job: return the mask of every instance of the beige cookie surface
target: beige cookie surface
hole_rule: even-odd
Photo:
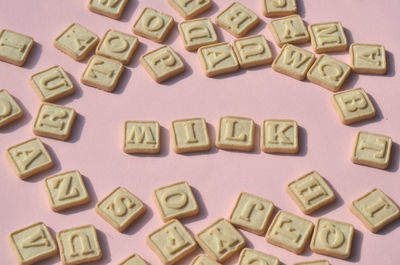
[[[258,251],[248,248],[244,248],[241,252],[239,258],[238,265],[247,265],[251,264],[256,263],[267,265],[279,265],[280,263],[279,259],[277,257]]]
[[[191,19],[207,10],[211,7],[211,0],[168,0],[168,3],[185,19]]]
[[[267,153],[288,153],[290,154],[297,153],[299,149],[298,136],[298,126],[296,121],[290,120],[269,119],[262,122],[261,133],[261,150]]]
[[[214,26],[209,18],[199,18],[197,19],[189,20],[181,22],[178,27],[180,34],[182,40],[185,48],[190,51],[198,49],[200,47],[207,45],[214,44],[218,42],[218,37],[214,29]]]
[[[311,42],[313,49],[316,53],[320,53],[338,51],[343,51],[347,50],[348,44],[346,36],[341,23],[339,22],[326,22],[322,23],[313,24],[309,25],[308,28],[311,38]]]
[[[0,128],[5,125],[13,121],[22,117],[23,116],[23,112],[21,108],[13,98],[8,92],[7,90],[1,89],[0,90]]]
[[[223,42],[220,43],[204,46],[198,49],[197,53],[201,64],[206,76],[210,77],[222,74],[233,72],[239,69],[239,64],[233,49],[229,43]]]
[[[149,265],[137,254],[133,254],[117,265]]]
[[[262,4],[263,12],[264,16],[269,17],[286,16],[297,13],[297,7],[296,0],[262,0]]]
[[[271,20],[268,26],[273,36],[275,41],[279,47],[283,47],[283,45],[288,44],[294,44],[305,43],[309,42],[310,38],[309,34],[305,26],[303,21],[299,15],[293,15],[285,17]]]
[[[372,44],[352,43],[349,50],[350,56],[351,66],[354,72],[361,74],[385,74],[387,70],[386,52],[384,46],[377,44]]]
[[[292,264],[295,265],[330,265],[330,263],[326,260],[314,260],[316,261],[311,261],[299,262]]]
[[[256,36],[251,36],[243,38],[237,39],[233,42],[233,48],[240,65],[242,68],[246,68],[261,65],[268,64],[273,61],[274,57],[268,44],[268,42],[264,36],[265,35],[254,35]]]
[[[218,262],[217,262],[214,260],[203,254],[201,254],[197,256],[191,261],[190,265],[222,265]]]
[[[255,141],[254,143],[255,129],[254,121],[251,119],[246,117],[228,116],[224,116],[219,118],[218,125],[216,141],[216,146],[221,149],[233,150],[246,151],[250,152],[254,149]]]
[[[89,10],[96,13],[115,19],[119,19],[120,18],[125,7],[128,2],[128,0],[105,0],[107,1],[101,0],[90,0],[88,6]]]
[[[126,153],[145,153],[156,154],[160,152],[160,124],[156,121],[126,121],[124,127],[124,138],[123,151]]]
[[[33,38],[7,29],[0,30],[0,61],[2,61],[13,64],[18,66],[22,66],[26,61],[33,46],[34,42]]]

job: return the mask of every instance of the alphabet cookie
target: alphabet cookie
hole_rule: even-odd
[[[200,47],[207,45],[214,44],[218,42],[218,37],[215,31],[212,23],[209,18],[199,18],[197,19],[189,20],[181,22],[178,27],[180,34],[182,40],[185,48],[189,51],[195,50]]]
[[[10,94],[5,90],[1,89],[0,92],[0,128],[5,125],[23,116],[23,111]]]
[[[34,42],[33,38],[10,30],[5,29],[0,31],[0,61],[2,61],[13,64],[19,66],[23,65],[27,59],[31,49],[32,49]]]
[[[348,45],[347,39],[342,26],[340,22],[326,22],[322,23],[312,24],[308,26],[308,30],[309,30],[311,38],[311,43],[313,48],[316,53],[330,52],[337,51],[343,51],[347,49]]]
[[[354,72],[362,74],[385,74],[387,69],[386,52],[384,46],[377,44],[370,44],[352,43],[349,50],[350,54],[351,66]]]
[[[164,41],[165,38],[172,28],[174,24],[174,20],[172,16],[158,11],[154,9],[146,7],[142,12],[139,17],[134,24],[132,29],[134,33],[138,35],[160,43]]]
[[[105,0],[107,1],[101,0],[90,0],[89,3],[88,7],[92,12],[96,13],[115,19],[119,19],[125,7],[128,2],[128,0]]]

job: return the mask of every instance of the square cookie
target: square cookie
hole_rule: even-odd
[[[0,61],[2,61],[13,64],[19,66],[23,65],[27,59],[31,49],[33,46],[34,42],[33,38],[7,29],[0,30]]]
[[[103,57],[98,55],[93,55],[90,59],[81,77],[81,82],[86,85],[90,86],[109,92],[113,91],[117,85],[118,81],[124,70],[124,66],[121,62]]]
[[[89,10],[93,11],[92,12],[100,14],[114,19],[118,19],[120,18],[125,7],[128,2],[128,0],[90,0],[88,6]]]
[[[233,42],[233,48],[238,60],[241,67],[244,68],[261,65],[268,64],[272,62],[274,58],[271,51],[267,41],[264,35],[256,35],[248,37],[237,39]]]
[[[273,36],[275,41],[279,47],[283,47],[283,45],[288,44],[292,44],[307,43],[310,39],[310,37],[306,27],[305,26],[303,21],[299,15],[293,15],[285,17],[271,20],[268,26]]]
[[[52,168],[53,162],[48,152],[43,144],[39,138],[33,138],[28,140],[21,143],[15,145],[7,149],[6,153],[8,159],[16,172],[21,179],[27,178],[33,175],[46,170]]]
[[[351,250],[352,241],[354,233],[354,228],[352,224],[341,222],[323,218],[319,218],[316,223],[315,227],[311,241],[310,247],[312,251],[316,253],[335,257],[337,258],[346,259],[350,256]]]
[[[297,9],[296,0],[262,0],[263,10],[263,12],[264,16],[269,17],[286,16],[297,13]]]
[[[50,176],[44,179],[44,184],[46,192],[47,193],[51,208],[54,211],[59,211],[88,203],[90,199],[81,175],[78,170],[73,170]]]
[[[191,265],[221,265],[221,264],[212,259],[207,256],[203,254],[200,254],[194,258],[190,264]]]
[[[58,254],[58,249],[48,229],[44,223],[39,222],[29,226],[10,233],[9,237],[9,241],[12,248],[17,258],[19,264],[23,265],[27,265],[32,264],[47,258],[54,256]]]
[[[308,28],[311,38],[311,42],[313,49],[316,53],[320,53],[338,51],[343,51],[347,50],[348,44],[347,39],[342,26],[340,22],[327,22],[314,24],[309,25]]]
[[[165,225],[154,231],[147,237],[147,243],[150,247],[160,259],[164,265],[169,265],[175,263],[194,251],[197,247],[196,242],[185,228],[179,221],[174,219],[165,224]]]
[[[137,254],[133,254],[117,265],[149,265]]]
[[[96,54],[112,59],[119,61],[124,64],[128,64],[132,57],[132,56],[136,49],[139,44],[138,38],[132,35],[128,34],[118,31],[109,29],[105,34],[96,49]]]
[[[76,113],[74,109],[60,105],[53,104],[49,103],[43,103],[40,107],[34,123],[33,130],[34,133],[39,136],[43,136],[57,139],[62,140],[66,140],[69,138],[73,124],[75,119]]]
[[[350,54],[351,66],[354,72],[361,74],[385,74],[387,69],[386,54],[384,46],[377,44],[368,44],[354,43],[349,47]]]
[[[351,72],[351,68],[347,64],[328,55],[323,54],[319,56],[308,72],[307,75],[308,80],[320,86],[332,91],[336,91],[340,89],[347,78]]]
[[[269,153],[291,153],[289,154],[297,153],[299,148],[298,141],[298,129],[297,122],[292,120],[284,120],[271,119],[263,121],[261,129],[261,148],[264,152]]]
[[[211,21],[209,18],[200,18],[196,19],[180,22],[178,27],[185,49],[189,51],[196,50],[200,47],[207,45],[214,44],[218,42],[218,38]]]
[[[278,56],[274,60],[272,65],[272,69],[278,72],[292,77],[298,80],[303,80],[306,76],[308,71],[312,65],[315,59],[315,55],[313,53],[301,48],[295,46],[290,44],[286,44],[281,50]]]
[[[13,98],[8,92],[7,90],[1,89],[0,90],[0,127],[1,127],[23,116],[23,111]]]
[[[266,236],[266,240],[270,243],[277,246],[285,249],[297,254],[301,253],[304,249],[308,240],[312,233],[314,226],[312,222],[290,213],[285,211],[280,210],[275,216],[267,232]]]
[[[171,142],[172,142],[174,152],[178,153],[182,153],[202,151],[208,151],[211,147],[211,143],[208,135],[207,126],[205,119],[201,118],[192,118],[190,119],[180,119],[172,121],[170,125]]]
[[[382,169],[385,169],[389,165],[391,148],[392,146],[392,138],[388,136],[373,133],[361,131],[356,134],[355,141],[351,157],[352,162],[356,164],[365,165]]]
[[[37,73],[33,74],[30,78],[30,83],[41,100],[45,102],[52,102],[56,100],[64,97],[73,93],[75,90],[74,86],[67,74],[61,66],[56,65]]]
[[[277,257],[258,251],[248,248],[244,248],[241,252],[239,258],[238,265],[247,265],[255,263],[266,265],[279,265],[280,263],[279,259]]]
[[[169,4],[185,19],[191,19],[207,10],[211,7],[211,0],[168,0]]]
[[[303,213],[309,214],[326,205],[334,201],[335,201],[335,194],[329,186],[324,180],[316,171],[312,171],[289,183],[286,188],[290,196],[295,202]]]
[[[126,153],[146,153],[155,154],[160,152],[160,124],[156,121],[126,121],[124,128],[124,140],[123,151]]]
[[[396,219],[400,217],[400,211],[397,205],[384,193],[379,189],[376,188],[359,198],[355,200],[351,203],[350,208],[351,212],[356,215],[369,230],[375,233],[379,231],[382,227]]]
[[[84,59],[88,55],[90,51],[94,49],[99,41],[98,36],[81,25],[77,23],[73,23],[67,27],[60,35],[56,37],[53,44],[57,49],[71,57],[75,60],[80,61]]]
[[[299,262],[292,264],[295,265],[330,265],[330,263],[326,260],[316,260],[314,261]]]
[[[338,92],[332,95],[331,100],[336,110],[339,115],[341,121],[345,124],[351,124],[363,120],[375,117],[376,112],[373,104],[366,93],[363,88],[354,88],[346,91]]]
[[[239,196],[231,213],[229,219],[230,222],[236,226],[253,233],[260,235],[264,235],[267,229],[267,226],[271,218],[274,211],[274,204],[270,201],[265,199],[248,193],[242,192]]]
[[[215,222],[198,233],[195,237],[197,241],[201,247],[207,254],[215,260],[221,263],[225,261],[234,254],[244,248],[246,244],[245,240],[241,234],[235,229],[233,225],[226,220],[222,218]]]
[[[224,116],[219,119],[218,124],[217,134],[216,141],[216,146],[221,149],[232,150],[246,151],[251,152],[254,148],[254,143],[255,127],[254,122],[252,119],[244,117],[228,116]]]
[[[229,43],[223,42],[220,43],[204,46],[198,49],[197,53],[199,57],[201,64],[206,76],[210,77],[222,74],[227,73],[233,72],[239,69],[239,64],[233,49]]]
[[[100,260],[102,257],[102,252],[98,240],[95,227],[92,225],[86,225],[84,226],[76,227],[63,230],[57,232],[57,242],[60,249],[61,263],[67,265],[78,264],[87,262]]]
[[[182,218],[197,215],[199,210],[196,200],[189,185],[186,181],[183,181],[172,184],[158,188],[153,192],[153,197],[161,216],[164,221],[168,221],[175,218]]]
[[[132,29],[134,33],[138,35],[149,39],[159,43],[163,42],[165,38],[172,28],[174,24],[174,20],[172,16],[158,11],[154,9],[146,7],[142,12],[139,17],[134,24]]]
[[[145,54],[140,57],[140,63],[150,75],[156,82],[160,83],[184,71],[185,67],[183,62],[176,52],[169,46],[163,46]]]
[[[215,20],[218,25],[223,28],[236,37],[242,37],[249,31],[253,28],[258,25],[259,21],[258,16],[254,12],[247,8],[239,2],[234,2],[230,5],[220,13],[217,16]]]

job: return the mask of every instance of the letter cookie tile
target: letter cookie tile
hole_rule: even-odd
[[[57,49],[71,57],[75,60],[80,61],[86,57],[90,51],[94,49],[99,41],[98,36],[81,25],[77,23],[72,23],[55,39],[53,44]]]
[[[263,12],[264,16],[269,17],[286,16],[290,15],[295,14],[297,13],[297,9],[296,0],[262,0],[263,8]]]
[[[138,38],[132,35],[123,33],[119,31],[113,30],[108,30],[105,34],[103,38],[100,42],[96,49],[96,54],[112,59],[119,61],[124,64],[128,64],[132,57],[132,56],[136,49],[139,43]]]
[[[309,33],[308,33],[307,29],[304,24],[303,21],[299,15],[292,15],[285,17],[271,20],[268,26],[276,42],[279,47],[283,47],[283,45],[288,43],[292,44],[307,43],[310,39]]]
[[[308,71],[312,65],[315,59],[315,55],[313,53],[301,48],[295,46],[290,44],[286,44],[281,50],[279,54],[275,59],[272,65],[272,69],[278,72],[292,77],[298,80],[303,80],[306,76]]]
[[[351,66],[354,72],[361,74],[385,74],[387,69],[386,54],[384,46],[376,44],[369,44],[353,43],[350,47]]]
[[[254,264],[271,265],[279,265],[280,263],[279,259],[277,257],[258,251],[249,248],[245,248],[241,251],[238,263],[238,265],[250,265],[256,263]]]
[[[195,50],[203,46],[218,43],[218,38],[211,21],[209,18],[199,18],[195,19],[181,22],[178,27],[182,41],[183,41],[185,49],[189,51]]]
[[[135,196],[126,189],[122,187],[117,187],[108,195],[96,204],[95,209],[98,214],[106,221],[110,224],[116,229],[121,232],[125,230],[130,224],[145,212],[145,207],[143,203]]]
[[[37,73],[33,74],[30,78],[30,83],[41,100],[45,102],[52,102],[56,100],[64,97],[73,93],[75,90],[74,86],[67,74],[61,66],[56,65]]]
[[[375,117],[375,109],[371,101],[365,91],[361,88],[356,88],[344,91],[335,93],[332,95],[331,100],[336,110],[339,115],[341,121],[345,124],[351,124],[355,122]]]
[[[266,236],[266,240],[270,243],[277,246],[288,250],[297,254],[301,253],[304,249],[308,240],[312,233],[314,226],[312,222],[307,220],[285,211],[280,210],[275,216],[267,232]]]
[[[58,249],[48,229],[44,223],[39,222],[29,226],[10,233],[9,237],[9,241],[12,248],[17,258],[19,264],[23,265],[27,265],[32,264],[47,258],[54,256],[58,254]]]
[[[354,228],[352,224],[341,222],[323,218],[319,218],[316,223],[315,227],[311,241],[310,247],[312,251],[316,253],[335,257],[337,258],[346,259],[350,256],[352,241],[354,233]]]
[[[227,73],[233,72],[239,69],[239,64],[233,49],[231,45],[225,42],[204,46],[198,49],[197,53],[199,57],[201,64],[206,76],[210,77],[222,74]]]
[[[13,98],[7,91],[7,90],[0,89],[0,128],[5,125],[23,116],[23,112],[19,105],[17,104]]]
[[[124,260],[124,261],[118,264],[119,265],[148,265],[138,254],[134,254],[132,255]]]
[[[167,79],[179,74],[183,72],[185,69],[184,63],[174,50],[169,46],[163,46],[145,54],[140,57],[140,62],[145,69],[156,82],[161,83]]]
[[[13,64],[19,66],[23,65],[27,59],[31,49],[33,46],[34,42],[33,38],[10,30],[5,29],[0,31],[0,61],[2,61]]]
[[[313,49],[316,53],[320,53],[338,51],[344,51],[347,49],[348,45],[347,39],[342,26],[340,22],[327,22],[314,24],[309,25],[308,28],[311,38],[311,42]]]
[[[356,134],[355,141],[351,157],[352,162],[356,164],[365,165],[382,169],[385,169],[389,165],[391,148],[392,146],[392,138],[387,136],[368,132],[361,131]]]
[[[180,119],[172,121],[170,125],[171,142],[172,142],[174,152],[178,153],[182,153],[202,151],[208,151],[211,147],[211,143],[208,134],[206,121],[202,118],[194,118],[190,119]]]
[[[6,153],[8,158],[14,169],[20,178],[23,179],[27,178],[35,174],[46,170],[52,168],[53,162],[49,154],[43,144],[39,138],[33,138],[28,140],[21,143],[15,145],[7,149]]]
[[[128,0],[90,0],[89,3],[88,7],[92,12],[100,14],[114,19],[118,19],[120,18],[125,7],[128,2]]]
[[[64,230],[57,232],[57,242],[60,249],[60,253],[61,259],[62,264],[69,265],[78,264],[87,262],[100,260],[102,257],[102,252],[97,238],[96,229],[93,225],[86,225],[84,226],[76,227]]]
[[[168,0],[169,4],[185,19],[191,19],[207,10],[211,7],[211,0]]]
[[[264,120],[262,124],[261,131],[261,148],[264,152],[269,153],[298,153],[298,127],[296,121],[290,120],[281,120],[271,119],[269,120]]]
[[[117,85],[118,81],[124,70],[124,67],[121,62],[103,57],[98,55],[93,55],[90,59],[81,77],[81,82],[86,85],[90,86],[109,92],[113,91]]]
[[[290,196],[295,202],[303,213],[309,214],[322,207],[334,201],[335,201],[335,194],[329,186],[324,180],[316,171],[312,171],[293,181],[288,184],[286,188]]]
[[[190,264],[191,265],[221,265],[221,264],[215,261],[207,256],[203,254],[200,254],[194,258]]]
[[[124,152],[129,153],[146,153],[155,154],[160,152],[160,124],[156,121],[126,121],[124,128],[124,144],[123,148]]]
[[[265,199],[248,193],[242,192],[239,196],[236,202],[233,210],[229,218],[229,221],[236,226],[253,233],[260,235],[264,235],[267,229],[267,226],[271,218],[274,211],[274,204],[270,201]]]
[[[351,212],[356,215],[369,230],[375,233],[379,231],[383,227],[387,224],[400,217],[400,211],[397,205],[384,193],[379,189],[375,188],[366,194],[352,202],[350,206]]]
[[[177,220],[173,219],[158,229],[152,232],[147,238],[147,243],[150,247],[161,260],[163,264],[168,265],[174,264],[186,256],[194,251],[197,247],[196,241],[192,237],[182,224]]]
[[[299,262],[292,265],[330,265],[330,263],[326,260],[315,260],[317,261],[313,261]]]
[[[239,2],[234,2],[220,13],[217,16],[215,20],[218,25],[226,30],[234,36],[238,38],[242,37],[249,31],[253,28],[258,25],[259,21],[258,16],[254,12],[247,8]]]
[[[151,8],[145,8],[140,15],[133,26],[133,32],[138,35],[149,39],[159,43],[163,42],[165,38],[174,25],[174,21],[173,17],[167,14],[158,11]]]
[[[33,131],[36,135],[41,136],[48,137],[61,140],[66,140],[69,138],[73,124],[75,119],[76,113],[74,109],[60,105],[53,104],[49,103],[43,103],[40,107],[33,126]]]
[[[189,185],[186,181],[176,183],[161,187],[153,191],[153,196],[154,200],[164,221],[168,221],[174,218],[182,218],[197,215],[199,210],[196,200]]]
[[[312,66],[307,74],[307,78],[312,82],[327,89],[332,91],[336,91],[340,89],[347,78],[351,72],[351,68],[347,64],[328,55],[323,54],[319,56],[319,57]]]
[[[254,148],[254,141],[255,127],[254,122],[252,119],[244,117],[225,116],[220,118],[218,122],[218,126],[216,142],[216,146],[221,149],[247,151],[251,152]]]
[[[237,39],[233,43],[233,48],[234,50],[240,65],[242,68],[246,68],[259,65],[268,64],[272,62],[274,58],[271,51],[267,41],[263,34]]]
[[[215,260],[222,263],[234,254],[244,248],[246,244],[245,240],[241,234],[235,229],[233,225],[226,220],[221,218],[209,226],[204,229],[195,236],[196,240],[204,251],[211,257]]]

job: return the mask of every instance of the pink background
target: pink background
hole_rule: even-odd
[[[134,22],[144,7],[149,6],[173,15],[178,23],[183,19],[163,0],[142,1],[130,0],[121,19],[115,20],[90,12],[86,7],[88,1],[54,0],[27,1],[23,0],[1,1],[0,27],[9,29],[34,37],[35,45],[25,66],[20,67],[0,62],[0,87],[8,90],[22,106],[25,113],[24,117],[0,130],[0,148],[3,154],[0,160],[0,224],[0,264],[15,264],[16,260],[7,240],[7,233],[41,220],[55,232],[67,228],[92,223],[97,229],[104,257],[98,264],[116,264],[133,253],[138,253],[151,264],[160,264],[160,260],[145,243],[145,236],[163,224],[151,195],[155,188],[185,179],[192,187],[200,207],[200,215],[181,220],[194,235],[221,216],[227,218],[239,193],[245,191],[264,197],[274,202],[277,207],[314,221],[321,216],[352,223],[356,229],[351,257],[345,261],[315,254],[308,248],[299,256],[267,243],[263,237],[243,231],[249,247],[277,256],[286,265],[299,261],[325,258],[333,264],[399,264],[400,220],[395,221],[376,234],[371,233],[348,209],[350,202],[375,187],[380,188],[395,201],[400,203],[399,154],[400,126],[398,102],[400,98],[399,78],[396,74],[395,56],[400,55],[400,34],[395,26],[398,22],[399,1],[353,0],[320,1],[310,0],[297,0],[300,14],[307,23],[339,21],[344,25],[349,42],[382,43],[387,51],[388,73],[383,76],[352,74],[343,88],[364,87],[377,107],[377,118],[349,126],[342,125],[330,101],[331,92],[307,81],[301,82],[273,71],[270,65],[243,70],[213,78],[205,78],[196,54],[185,50],[175,25],[165,42],[180,54],[186,65],[186,72],[162,84],[155,83],[139,63],[139,56],[161,45],[140,37],[140,45],[131,62],[126,68],[116,90],[110,93],[82,85],[79,80],[87,61],[76,62],[53,47],[52,40],[72,22],[80,23],[101,37],[109,28],[129,33]],[[250,153],[223,151],[213,147],[210,152],[177,155],[171,149],[168,127],[171,121],[178,118],[203,117],[208,121],[210,137],[214,143],[217,119],[224,115],[250,116],[258,124],[266,118],[295,119],[300,126],[300,152],[296,155],[273,155],[260,152],[258,125],[255,151]],[[23,181],[19,179],[5,158],[4,151],[10,146],[33,137],[32,124],[41,103],[28,81],[31,74],[57,64],[61,65],[69,74],[76,86],[76,94],[55,102],[74,108],[78,114],[70,140],[65,142],[41,137],[55,159],[54,168]],[[118,185],[122,185],[138,196],[147,205],[147,213],[123,233],[118,232],[94,212],[93,205]],[[91,197],[89,204],[57,213],[51,211],[42,182],[44,177],[71,169],[80,169]],[[312,170],[316,170],[329,181],[337,196],[336,202],[309,216],[303,215],[285,191],[286,183]],[[349,159],[354,136],[359,129],[392,136],[394,142],[390,167],[386,171],[353,164]],[[160,155],[128,155],[122,152],[123,122],[134,119],[159,121],[162,127],[162,151]],[[265,34],[275,55],[279,51],[266,25],[271,20],[262,16],[261,1],[240,0],[260,16],[261,23],[247,35]],[[214,1],[212,8],[201,16],[214,17],[232,1],[224,0]],[[227,32],[215,26],[220,41],[232,42],[234,38]],[[348,52],[330,54],[349,63]],[[59,257],[54,257],[39,264],[60,264]],[[195,255],[201,252],[199,248],[196,252],[177,264],[188,264]],[[236,264],[236,257],[229,260],[226,264]],[[310,43],[301,46],[310,50]]]

